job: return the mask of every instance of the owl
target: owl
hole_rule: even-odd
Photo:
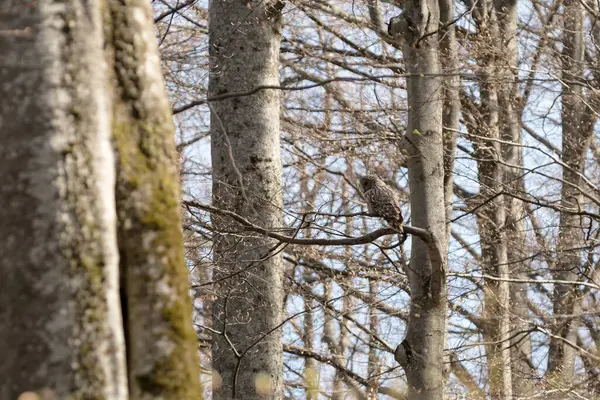
[[[403,218],[399,202],[399,198],[395,191],[379,178],[373,175],[367,175],[360,178],[359,182],[368,206],[369,212],[374,215],[381,217],[395,230],[399,233],[403,233]]]

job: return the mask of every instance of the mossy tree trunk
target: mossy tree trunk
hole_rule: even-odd
[[[117,156],[117,182],[116,191],[118,222],[118,236],[125,321],[130,395],[132,399],[155,399],[198,400],[201,396],[199,365],[196,336],[191,323],[192,305],[189,293],[188,273],[184,261],[181,226],[180,192],[173,123],[163,81],[152,23],[152,11],[149,3],[143,0],[109,0],[106,12],[107,59],[113,72],[111,86],[114,90],[112,127]]]
[[[217,235],[214,256],[215,260],[214,287],[216,298],[213,308],[213,327],[218,333],[213,335],[213,364],[215,372],[213,387],[215,399],[282,399],[282,341],[280,329],[283,293],[282,284],[283,271],[281,258],[276,249],[277,242],[262,236],[237,232],[234,224],[213,214],[214,227],[220,232],[232,232]],[[211,103],[211,127],[214,206],[230,210],[267,229],[275,229],[282,225],[282,197],[279,134],[279,91],[267,88],[249,96],[236,96]],[[211,62],[209,89],[211,96],[247,91],[259,86],[279,84],[279,50],[281,35],[281,3],[274,1],[253,1],[244,2],[234,1],[212,1],[209,12],[209,47]]]
[[[0,1],[0,50],[3,60],[0,69],[0,177],[0,335],[0,400],[16,399],[23,391],[42,392],[49,398],[125,400],[127,396],[125,354],[118,288],[118,256],[115,227],[114,182],[114,160],[110,146],[109,99],[107,95],[100,3],[74,0],[64,4],[43,1],[17,5],[10,1]]]
[[[103,399],[200,399],[199,367],[186,268],[183,257],[178,180],[173,128],[160,68],[149,3],[142,1],[40,2],[14,8],[13,2],[0,2],[0,46],[4,61],[0,68],[0,126],[3,137],[0,143],[0,173],[4,181],[0,187],[0,252],[2,277],[0,285],[0,399],[15,399],[24,391],[43,392],[44,398]],[[125,318],[119,300],[119,264],[122,270]]]

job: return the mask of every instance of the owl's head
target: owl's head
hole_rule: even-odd
[[[367,192],[368,191],[378,184],[378,183],[382,181],[377,176],[371,175],[366,175],[362,177],[361,177],[359,181],[361,188],[363,192]]]

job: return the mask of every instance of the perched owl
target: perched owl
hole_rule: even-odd
[[[399,202],[399,198],[395,191],[392,189],[377,176],[369,175],[360,178],[360,185],[364,195],[370,213],[381,217],[395,230],[399,233],[403,233],[403,218]]]

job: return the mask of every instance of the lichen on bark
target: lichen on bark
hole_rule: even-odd
[[[128,361],[131,397],[135,399],[201,399],[202,395],[195,333],[192,326],[192,311],[187,271],[184,260],[180,210],[180,195],[174,137],[174,130],[161,72],[151,21],[150,5],[140,0],[129,1],[108,1],[106,11],[107,51],[112,78],[114,100],[113,113],[113,137],[117,155],[117,200],[119,247],[121,257],[122,281],[127,322]]]

